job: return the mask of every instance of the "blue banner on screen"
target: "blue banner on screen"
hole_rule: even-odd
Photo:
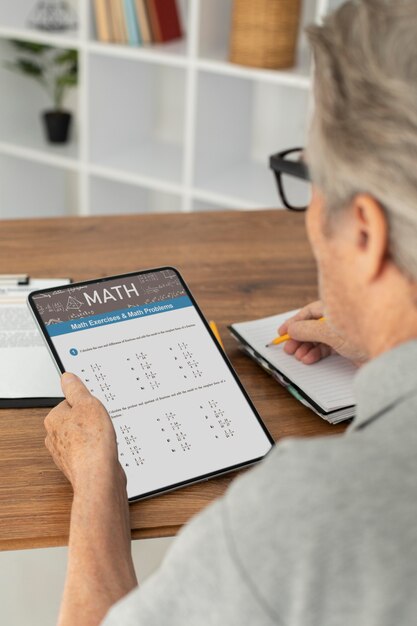
[[[109,313],[98,314],[87,317],[83,317],[69,321],[47,325],[48,334],[52,337],[94,328],[101,327],[130,320],[180,309],[187,307],[192,306],[190,298],[186,296],[149,304],[116,310]]]

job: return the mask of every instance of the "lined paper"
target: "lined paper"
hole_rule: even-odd
[[[277,328],[290,317],[296,314],[298,310],[288,312],[257,320],[234,324],[232,326],[250,346],[287,378],[322,408],[326,412],[337,410],[355,404],[353,393],[353,379],[357,369],[350,361],[336,354],[330,356],[312,365],[306,365],[284,352],[284,344],[268,347],[265,346],[277,336]]]

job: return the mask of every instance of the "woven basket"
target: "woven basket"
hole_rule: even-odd
[[[301,9],[301,0],[234,0],[232,19],[232,26],[230,48],[230,61],[241,65],[271,69],[279,69],[292,67],[296,60],[295,56]]]

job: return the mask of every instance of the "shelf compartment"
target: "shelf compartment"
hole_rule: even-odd
[[[260,68],[251,68],[229,62],[229,43],[231,35],[232,13],[233,0],[203,0],[200,4],[198,66],[203,70],[249,78],[260,78],[264,80],[308,88],[310,84],[311,58],[304,33],[305,26],[314,21],[316,6],[316,2],[303,3],[303,7],[297,51],[297,65],[287,70],[267,70]]]
[[[0,22],[1,26],[0,30],[1,36],[23,39],[40,42],[66,46],[68,42],[78,40],[79,36],[79,30],[71,30],[60,32],[51,32],[33,28],[28,21],[30,15],[36,5],[36,0],[21,0],[9,1],[3,0],[0,4]],[[79,4],[78,0],[67,0],[75,11],[79,20],[80,19]]]
[[[306,130],[308,103],[308,92],[276,84],[207,74],[199,76],[195,151],[194,187],[230,200],[236,206],[241,198],[242,208],[276,207],[279,203],[275,182],[268,164],[269,155],[284,149],[304,145]]]
[[[88,25],[87,30],[89,37],[89,49],[99,54],[103,54],[129,58],[141,58],[150,61],[163,62],[167,64],[180,65],[185,65],[188,48],[188,43],[187,34],[188,30],[189,0],[179,0],[177,4],[180,12],[180,18],[184,33],[184,38],[161,44],[150,44],[137,46],[133,46],[128,44],[102,43],[98,40],[96,29],[94,8],[92,2],[89,3],[88,12]]]
[[[96,176],[92,176],[90,183],[91,214],[95,215],[153,213],[161,213],[180,212],[182,207],[181,198],[179,194],[166,193],[136,185],[128,184],[112,181]]]
[[[16,58],[16,52],[7,40],[0,39],[0,81],[2,96],[0,100],[0,151],[16,155],[20,153],[24,156],[33,158],[37,160],[71,166],[78,158],[79,153],[78,138],[78,89],[71,90],[65,102],[65,108],[73,113],[74,117],[72,121],[71,138],[69,143],[65,145],[51,144],[46,140],[41,116],[42,112],[52,108],[51,101],[41,87],[34,80],[11,71],[4,67],[4,63],[12,61]]]
[[[27,160],[4,155],[0,155],[0,218],[4,219],[45,217],[76,214],[78,205],[78,189],[79,181],[77,172],[49,166]]]
[[[90,157],[92,165],[100,165],[118,171],[175,184],[181,184],[183,176],[185,88],[186,72],[180,68],[146,63],[136,60],[121,59],[92,55],[90,61],[90,88],[89,129]]]

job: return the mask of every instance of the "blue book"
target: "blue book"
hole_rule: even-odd
[[[141,38],[137,18],[135,4],[135,0],[124,0],[124,9],[126,25],[128,37],[128,41],[130,45],[137,46],[141,45]]]

